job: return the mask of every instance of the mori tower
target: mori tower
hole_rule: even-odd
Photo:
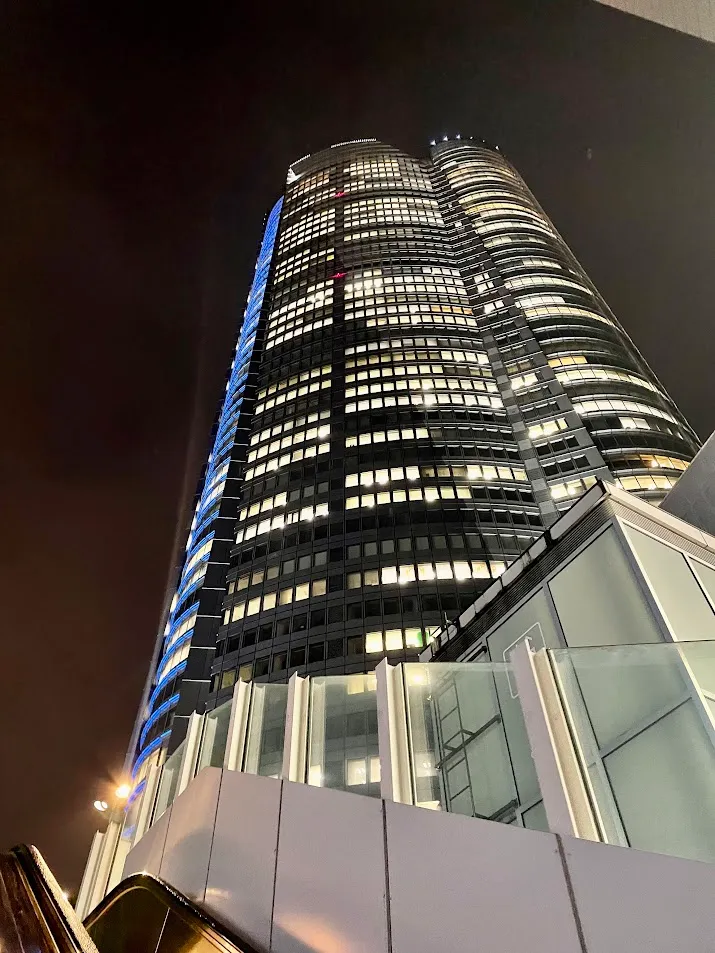
[[[242,680],[284,682],[293,674],[330,675],[371,671],[384,656],[397,662],[415,658],[438,628],[459,614],[597,478],[655,502],[663,498],[698,450],[698,439],[510,162],[497,150],[477,141],[457,139],[434,144],[427,158],[415,158],[373,139],[341,143],[298,160],[290,166],[283,194],[269,215],[181,568],[162,629],[131,752],[135,781],[183,740],[190,712],[218,706]]]

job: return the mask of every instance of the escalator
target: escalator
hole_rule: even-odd
[[[165,884],[146,874],[137,874],[120,883],[89,915],[84,924],[80,922],[37,850],[31,847],[19,847],[0,855],[0,952],[5,953],[256,953],[255,949],[212,919],[194,904]]]
[[[9,852],[0,854],[0,950],[4,953],[97,953],[96,949],[37,850],[31,847],[18,847]]]

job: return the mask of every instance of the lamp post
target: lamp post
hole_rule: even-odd
[[[131,787],[128,783],[123,782],[115,790],[112,797],[109,802],[102,798],[96,799],[93,803],[94,809],[100,813],[106,813],[108,810],[112,813],[124,803],[128,798],[131,792]]]

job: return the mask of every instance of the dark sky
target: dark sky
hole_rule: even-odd
[[[186,486],[193,488],[253,269],[263,216],[278,195],[289,162],[335,141],[374,136],[421,155],[432,136],[459,132],[498,142],[515,163],[701,437],[715,428],[712,313],[715,264],[715,48],[584,0],[389,0],[340,3],[64,3],[16,1],[0,11],[0,132],[2,363],[2,571],[0,575],[0,847],[29,840],[40,847],[63,883],[76,887],[97,818],[90,806],[121,767],[151,650]]]

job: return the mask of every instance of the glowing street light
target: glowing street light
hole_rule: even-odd
[[[102,813],[107,811],[109,806],[107,802],[103,800],[96,800],[93,802],[93,806],[98,812]]]
[[[124,783],[117,787],[115,792],[115,796],[120,800],[126,800],[129,796],[131,792],[131,788],[129,784]]]

